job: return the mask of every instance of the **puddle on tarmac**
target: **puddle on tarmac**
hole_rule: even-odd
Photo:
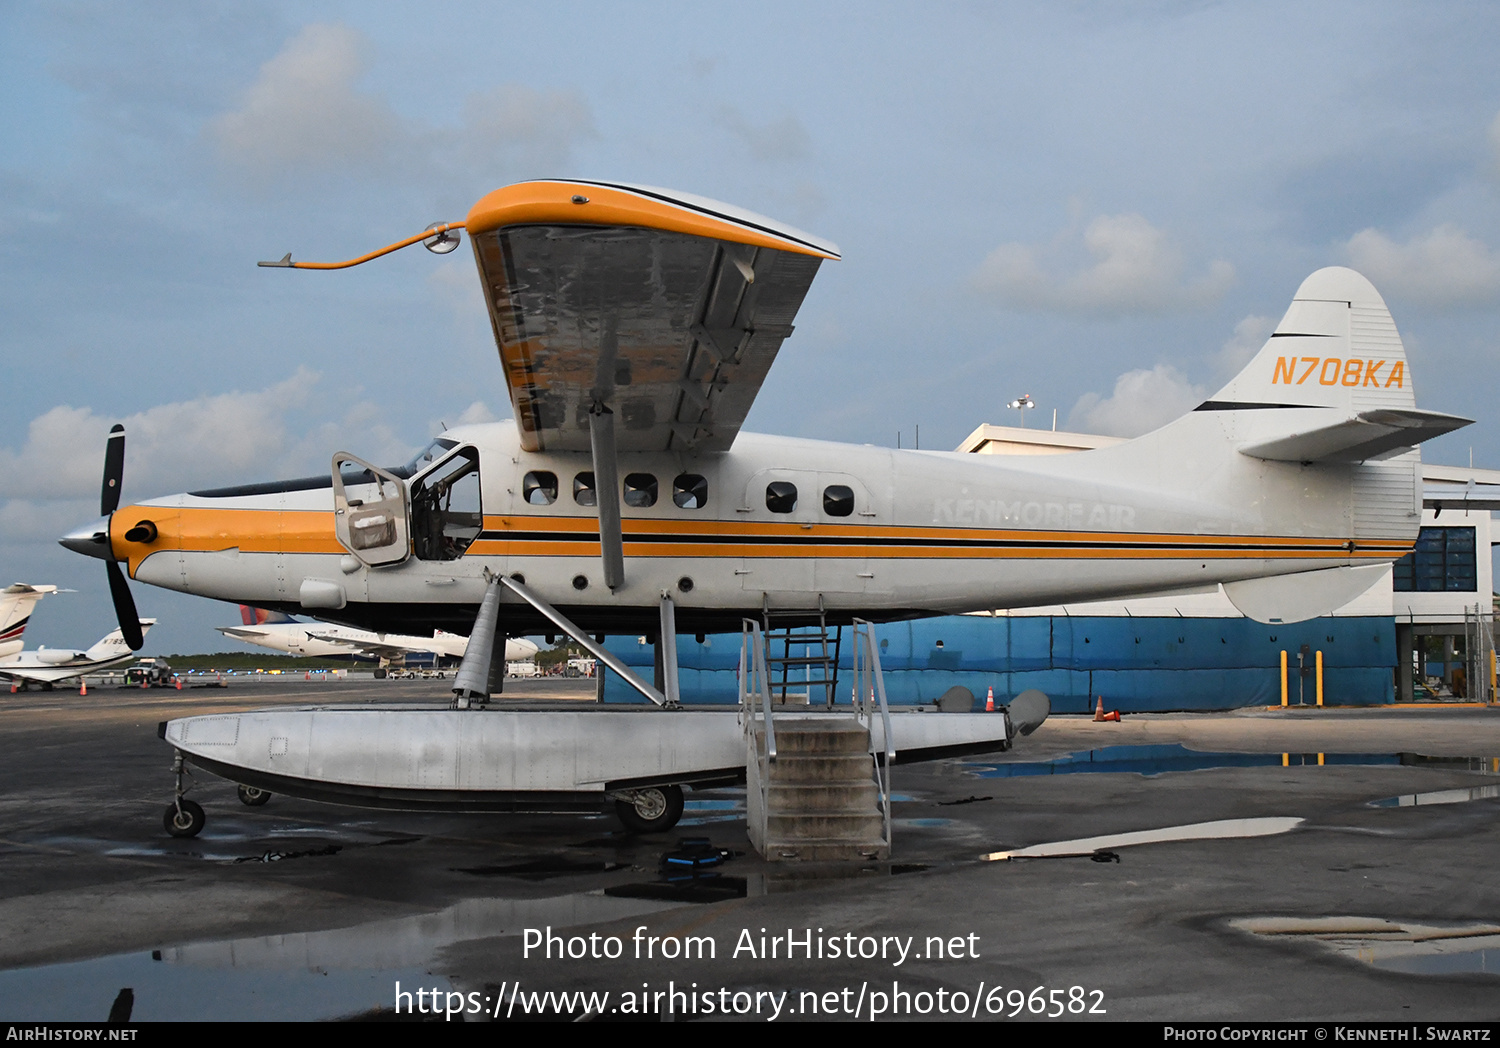
[[[449,989],[448,979],[427,973],[438,952],[451,944],[475,939],[519,935],[527,927],[563,928],[599,924],[670,908],[681,902],[586,893],[539,899],[471,899],[434,913],[367,923],[350,928],[200,943],[47,966],[0,971],[0,1014],[14,1021],[104,1021],[120,988],[131,987],[135,995],[132,1021],[191,1020],[309,1020],[339,1018],[393,1006],[395,986]]]
[[[1025,762],[964,762],[962,767],[978,777],[988,778],[1097,773],[1132,773],[1150,776],[1171,772],[1243,767],[1289,767],[1337,765],[1379,766],[1408,766],[1493,774],[1500,773],[1500,758],[1434,757],[1413,753],[1253,753],[1193,751],[1179,744],[1121,745],[1076,752],[1045,761]]]
[[[981,857],[988,862],[1027,858],[1090,856],[1108,849],[1153,843],[1199,840],[1259,837],[1285,833],[1302,824],[1305,820],[1295,817],[1266,817],[1215,821],[1033,845],[1025,848],[990,853]]]
[[[479,876],[506,876],[532,881],[540,881],[562,876],[612,872],[626,867],[626,864],[597,860],[583,860],[571,859],[561,856],[553,856],[523,863],[454,868],[458,872]]]
[[[1434,924],[1361,917],[1279,918],[1243,918],[1230,921],[1231,926],[1260,936],[1281,938],[1285,941],[1312,941],[1340,955],[1386,970],[1423,975],[1500,974],[1500,925],[1488,923]]]
[[[1500,797],[1500,784],[1467,788],[1453,789],[1402,795],[1369,802],[1369,806],[1385,808],[1452,804]]]
[[[683,817],[678,822],[677,826],[698,826],[716,823],[739,821],[744,819],[746,805],[742,790],[733,791],[737,796],[693,799],[690,794],[689,799],[685,800]]]

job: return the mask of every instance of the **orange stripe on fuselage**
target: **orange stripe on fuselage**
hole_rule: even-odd
[[[1367,539],[1350,552],[1347,539],[1318,537],[1019,530],[724,520],[675,520],[636,518],[622,521],[625,555],[636,558],[944,559],[1316,559],[1320,558],[1393,559],[1411,550],[1411,543]],[[330,511],[128,506],[114,514],[111,537],[114,555],[128,561],[131,576],[147,556],[162,551],[213,552],[234,548],[247,553],[343,554]],[[467,551],[477,556],[594,557],[600,555],[596,518],[528,515],[486,515],[485,531],[526,535],[516,539],[478,538]],[[124,533],[143,519],[157,526],[158,538],[150,544],[127,542]],[[981,543],[967,546],[926,546],[942,539]],[[632,541],[632,536],[672,536],[666,541]],[[714,539],[751,538],[756,542],[721,542]],[[1078,543],[1097,543],[1101,548],[1079,547]],[[1270,548],[1242,549],[1245,544]]]
[[[132,578],[141,562],[151,554],[165,551],[212,552],[235,548],[248,553],[345,553],[335,536],[332,512],[320,510],[285,510],[194,507],[128,506],[114,514],[111,529],[111,546],[116,557],[127,561]],[[150,543],[129,542],[124,534],[140,520],[149,520],[157,526],[157,539]]]

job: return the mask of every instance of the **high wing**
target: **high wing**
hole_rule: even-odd
[[[648,187],[557,179],[511,185],[481,198],[464,221],[472,242],[523,447],[529,451],[594,451],[589,414],[610,413],[615,451],[727,451],[737,434],[823,259],[839,259],[836,246],[758,215],[691,195]]]

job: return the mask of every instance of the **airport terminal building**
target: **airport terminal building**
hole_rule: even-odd
[[[1281,704],[1284,680],[1288,704],[1324,705],[1367,705],[1427,698],[1493,698],[1493,615],[1490,512],[1426,509],[1416,550],[1405,557],[1376,585],[1332,615],[1293,624],[1263,624],[1244,617],[1221,592],[1122,601],[1017,609],[889,623],[876,627],[889,700],[899,704],[931,703],[954,686],[966,688],[983,704],[992,688],[997,704],[1032,687],[1049,694],[1054,712],[1088,713],[1102,697],[1105,708],[1130,712],[1220,709]],[[684,702],[738,702],[739,635],[678,638],[680,685]],[[1064,454],[1120,442],[1120,438],[983,424],[958,449],[975,454]],[[1424,487],[1500,482],[1500,471],[1423,464]],[[610,637],[608,648],[648,676],[654,664],[653,637]],[[638,695],[611,673],[600,677],[603,701],[638,702]],[[840,657],[840,676],[850,668],[847,643]],[[809,689],[822,702],[824,689]]]

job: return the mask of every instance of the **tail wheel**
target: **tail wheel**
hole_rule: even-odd
[[[627,830],[638,833],[664,832],[677,824],[684,810],[683,790],[676,784],[635,790],[615,802],[616,814]]]
[[[237,796],[241,803],[247,806],[256,807],[265,805],[271,798],[272,794],[268,791],[241,784],[237,786]]]
[[[163,818],[164,829],[173,837],[188,838],[196,836],[203,828],[206,822],[206,817],[202,807],[192,800],[181,799],[166,808]]]

